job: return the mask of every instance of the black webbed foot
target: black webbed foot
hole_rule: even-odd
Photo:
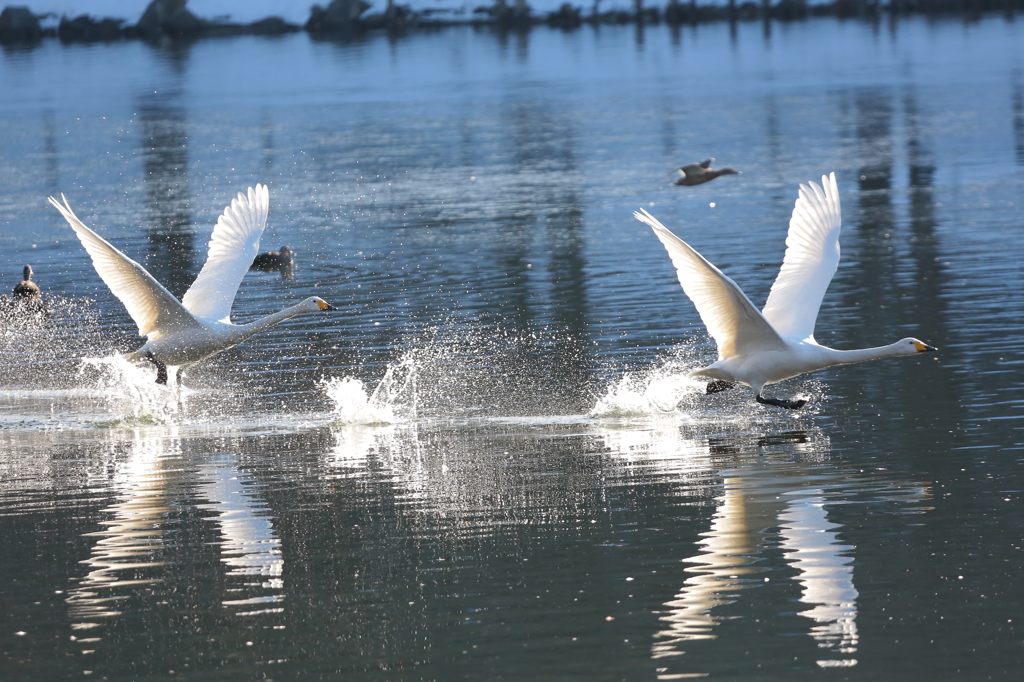
[[[721,392],[735,388],[739,384],[723,380],[714,380],[706,384],[706,395],[710,395],[716,393]]]
[[[762,404],[771,405],[788,409],[800,409],[805,405],[807,401],[802,399],[793,401],[781,399],[767,398],[763,397],[760,393],[756,397],[757,402]]]
[[[168,381],[168,374],[166,365],[155,357],[155,356],[151,351],[147,351],[146,358],[157,367],[157,376],[156,383],[159,384],[166,385]]]

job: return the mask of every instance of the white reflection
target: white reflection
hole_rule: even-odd
[[[120,592],[120,588],[154,582],[156,577],[145,577],[148,569],[164,565],[156,557],[164,544],[164,531],[160,524],[169,508],[166,490],[168,475],[162,468],[167,457],[180,452],[180,440],[169,436],[143,437],[136,431],[136,438],[130,442],[130,452],[124,461],[115,454],[108,466],[112,471],[112,487],[117,493],[118,501],[102,511],[113,515],[109,520],[101,522],[104,530],[85,535],[98,538],[91,550],[90,557],[81,562],[89,568],[77,587],[69,591],[67,600],[73,630],[86,630],[100,626],[98,619],[119,615],[117,604],[129,596]]]
[[[735,494],[736,480],[724,479],[725,494],[717,500],[719,504],[709,532],[704,534],[703,553],[689,560],[695,566],[687,570],[695,575],[687,579],[680,593],[665,605],[667,612],[660,619],[668,624],[667,628],[656,634],[657,641],[652,645],[652,658],[683,655],[679,644],[689,640],[714,638],[713,627],[719,622],[711,615],[714,608],[736,601],[733,593],[744,586],[741,579],[753,572],[754,548],[752,544],[755,540],[746,524],[748,517],[743,494]]]
[[[385,472],[401,485],[408,497],[426,497],[436,482],[437,475],[447,471],[443,464],[437,466],[435,472],[428,469],[423,457],[417,424],[398,424],[376,425],[349,424],[331,428],[336,443],[325,462],[336,472],[331,477],[338,478],[362,477],[376,470]]]
[[[777,528],[786,561],[798,572],[795,578],[802,590],[800,601],[813,608],[800,613],[816,623],[808,633],[822,646],[840,654],[854,653],[857,645],[856,608],[857,593],[854,585],[850,555],[854,548],[841,542],[826,515],[822,479],[840,478],[835,471],[801,465],[770,465],[759,463],[743,469],[732,470],[726,478],[711,527],[704,535],[701,554],[686,561],[694,565],[686,571],[693,573],[675,599],[666,604],[668,611],[662,618],[669,626],[658,635],[651,654],[656,658],[681,655],[680,644],[690,640],[716,638],[715,628],[722,620],[714,612],[723,605],[732,603],[744,596],[740,590],[765,584],[770,575],[764,554],[770,547],[770,529]],[[847,658],[839,663],[850,666],[857,661]],[[836,665],[834,660],[821,665]]]
[[[858,640],[856,621],[856,601],[858,594],[853,584],[852,547],[841,542],[827,520],[825,510],[825,501],[821,490],[813,490],[791,501],[787,509],[780,515],[782,544],[790,553],[788,557],[799,572],[798,580],[803,590],[801,600],[804,604],[813,604],[814,608],[800,614],[818,623],[809,631],[820,647],[832,649],[840,653],[852,653],[856,651]]]
[[[241,576],[240,584],[229,589],[237,597],[221,601],[226,606],[241,608],[235,615],[253,615],[283,612],[283,608],[270,606],[284,600],[283,561],[281,545],[265,503],[258,497],[250,474],[240,471],[234,463],[235,456],[215,457],[200,469],[200,474],[205,481],[199,488],[199,493],[210,503],[196,505],[200,509],[216,512],[215,518],[221,537],[221,561],[228,567],[227,576]]]
[[[706,437],[686,438],[673,420],[667,425],[645,429],[628,428],[616,429],[602,429],[599,433],[610,453],[612,458],[629,469],[655,470],[659,474],[670,474],[682,471],[710,470],[709,451]]]
[[[651,657],[657,659],[684,655],[687,641],[714,639],[725,616],[721,607],[756,597],[762,609],[778,570],[771,570],[776,546],[782,548],[784,561],[796,571],[795,580],[801,588],[802,616],[813,622],[807,631],[822,651],[820,667],[848,667],[858,663],[852,655],[858,648],[857,613],[858,594],[854,582],[852,554],[856,548],[841,541],[838,528],[827,518],[828,491],[847,481],[843,473],[822,462],[830,450],[827,439],[812,433],[787,441],[758,444],[773,453],[799,457],[799,463],[772,463],[760,459],[747,466],[724,470],[715,515],[700,544],[702,552],[687,560],[689,576],[676,596],[666,604],[661,619],[667,626],[655,636]],[[929,494],[925,485],[899,486],[902,498],[920,500]],[[678,455],[690,460],[701,450],[693,442],[684,443]],[[704,454],[711,458],[713,447],[705,441]],[[777,613],[789,610],[788,604],[780,604]]]
[[[392,424],[380,425],[349,424],[331,429],[335,440],[335,445],[327,459],[328,466],[338,470],[339,477],[366,475],[369,470],[370,458],[385,450],[391,450],[390,446],[396,442],[398,435],[398,427]]]

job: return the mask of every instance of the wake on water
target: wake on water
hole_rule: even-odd
[[[812,405],[799,412],[761,406],[755,403],[749,389],[743,388],[710,396],[705,395],[706,382],[688,377],[689,372],[702,364],[694,360],[695,346],[679,346],[671,356],[646,369],[615,372],[607,384],[594,392],[592,407],[583,413],[566,414],[558,400],[545,404],[541,397],[548,387],[542,384],[510,386],[505,400],[495,404],[491,386],[481,386],[485,379],[478,370],[467,369],[472,363],[461,365],[450,360],[459,348],[421,348],[408,351],[395,363],[390,365],[372,393],[361,380],[351,377],[329,379],[321,385],[334,406],[334,424],[399,424],[422,420],[474,419],[488,421],[504,421],[528,418],[531,423],[597,420],[624,422],[729,423],[789,421],[817,412]],[[820,400],[825,397],[821,385],[811,379],[797,384],[803,397]]]
[[[297,424],[364,425],[403,424],[426,420],[528,420],[533,423],[598,420],[618,422],[673,421],[678,423],[745,422],[796,417],[813,411],[807,408],[796,414],[755,405],[746,388],[706,397],[703,382],[689,378],[687,373],[699,365],[696,345],[679,345],[672,354],[644,369],[623,370],[608,367],[596,384],[587,366],[593,364],[578,341],[550,333],[510,333],[490,328],[446,325],[431,331],[431,338],[407,340],[408,349],[391,362],[371,391],[372,382],[352,376],[326,378],[316,385],[314,403],[327,407],[327,413],[310,412],[309,397],[298,396],[302,414],[287,410],[294,393],[277,402],[281,409],[267,413],[269,401],[261,400],[269,375],[249,371],[262,384],[252,385],[221,367],[200,365],[190,376],[198,387],[156,384],[152,366],[128,362],[115,352],[93,358],[86,348],[110,347],[109,333],[88,302],[74,305],[57,300],[50,307],[57,312],[48,322],[0,328],[0,353],[4,362],[0,376],[0,393],[8,404],[0,419],[0,428],[138,427],[165,424],[219,424],[231,427],[275,423],[284,429]],[[799,387],[821,395],[814,382],[806,381]]]
[[[424,380],[440,368],[430,365],[429,355],[413,349],[389,365],[372,391],[364,380],[351,376],[327,378],[317,385],[331,410],[325,415],[303,414],[303,423],[322,423],[325,418],[331,426],[405,424],[423,420],[504,420],[531,417],[530,422],[561,422],[568,418],[625,422],[674,421],[679,423],[756,421],[783,416],[796,417],[809,411],[793,413],[759,407],[743,388],[725,395],[704,396],[705,383],[687,376],[692,367],[671,359],[646,370],[624,372],[611,379],[585,413],[570,416],[554,408],[536,413],[516,409],[514,402],[494,406],[491,393],[482,395],[486,407],[476,403],[472,384],[460,386],[458,404],[453,406],[447,391],[457,387]],[[65,378],[65,388],[24,392],[24,397],[53,404],[70,403],[62,412],[69,422],[108,428],[208,422],[249,422],[262,419],[241,409],[239,399],[248,397],[243,387],[217,382],[218,388],[193,389],[183,385],[156,385],[152,368],[129,362],[119,355],[81,359],[74,374]],[[285,414],[263,415],[285,426]],[[519,386],[518,391],[542,389]],[[78,412],[78,419],[71,418],[70,411]]]

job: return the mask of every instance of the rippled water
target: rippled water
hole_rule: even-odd
[[[0,270],[11,288],[29,261],[51,305],[49,320],[7,320],[0,332],[0,614],[0,661],[12,679],[684,679],[1014,679],[1020,669],[1022,421],[1021,209],[1024,198],[1024,56],[1020,22],[998,17],[971,21],[832,22],[592,29],[497,35],[468,27],[401,37],[370,35],[352,42],[240,38],[159,47],[138,43],[43,47],[0,54]],[[844,206],[843,259],[819,316],[818,339],[841,348],[874,346],[911,334],[940,347],[940,353],[831,370],[772,386],[770,394],[810,399],[798,413],[760,406],[743,390],[708,396],[685,374],[715,353],[661,246],[631,212],[645,206],[762,302],[778,269],[797,183],[836,170]],[[317,294],[342,312],[295,318],[187,372],[181,388],[155,386],[153,372],[115,357],[139,345],[133,324],[45,196],[64,192],[81,217],[181,296],[202,264],[211,226],[234,193],[259,181],[270,184],[272,212],[263,247],[287,244],[299,253],[294,277],[252,272],[239,289],[234,319],[244,322]],[[695,188],[669,187],[666,171],[711,156],[744,172]]]

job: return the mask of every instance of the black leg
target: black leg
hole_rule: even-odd
[[[732,389],[736,387],[737,383],[721,380],[715,380],[710,382],[706,386],[706,395],[710,395],[716,393]]]
[[[165,364],[156,358],[154,354],[150,351],[147,351],[146,355],[147,359],[157,367],[157,376],[156,383],[166,385],[168,380],[167,368]]]
[[[806,400],[799,400],[793,401],[781,399],[765,398],[760,394],[756,396],[756,401],[762,404],[771,405],[788,409],[797,409],[801,408],[806,404]]]

